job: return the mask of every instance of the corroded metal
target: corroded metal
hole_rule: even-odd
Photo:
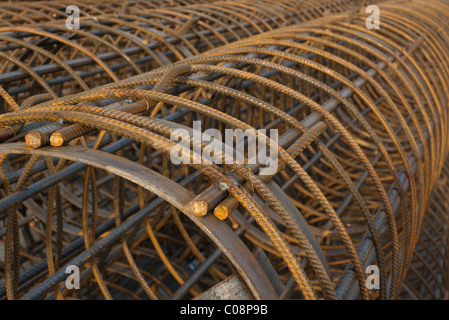
[[[444,1],[415,1],[380,4],[383,26],[378,30],[367,30],[365,10],[341,13],[311,20],[305,13],[272,15],[268,3],[249,7],[241,3],[202,4],[166,9],[161,13],[192,14],[191,19],[161,35],[138,18],[99,16],[80,33],[69,36],[56,22],[0,29],[4,46],[19,45],[10,52],[21,52],[26,58],[4,54],[4,59],[21,70],[4,67],[0,79],[21,79],[1,92],[9,108],[1,115],[0,174],[4,196],[0,201],[0,234],[4,242],[5,259],[0,266],[5,276],[0,291],[2,298],[94,299],[98,298],[163,299],[203,298],[232,283],[248,299],[357,299],[440,298],[446,296],[447,212],[444,198],[448,131],[447,96],[449,89],[449,6]],[[215,164],[200,157],[207,145],[190,135],[192,148],[186,156],[199,161],[175,165],[169,156],[176,142],[170,137],[178,128],[192,134],[195,120],[201,120],[203,134],[208,129],[276,129],[280,136],[275,147],[280,157],[274,175],[261,175],[262,164]],[[81,290],[69,290],[64,286],[67,264],[81,267]],[[380,269],[380,290],[369,290],[366,286],[365,266],[372,264]],[[220,8],[233,8],[207,22],[209,29],[194,28],[207,19],[201,12]],[[139,46],[137,58],[152,58],[140,64],[120,53]],[[114,43],[109,25],[131,28]],[[52,88],[39,72],[59,81],[60,92]],[[71,69],[78,61],[89,75],[82,77]],[[240,11],[246,10],[253,23],[242,25]],[[38,59],[37,54],[47,41],[52,47]],[[41,69],[28,63],[37,60],[46,62]],[[77,49],[70,55],[62,52],[65,45]],[[227,19],[237,28],[220,29]],[[256,130],[256,139],[263,142],[266,134]],[[22,86],[24,95],[7,93]],[[177,36],[190,28],[192,37]],[[151,34],[143,48],[142,34]],[[123,66],[112,69],[114,59]],[[112,60],[102,60],[113,51]],[[24,40],[31,36],[34,47]]]
[[[322,0],[304,2],[300,1],[260,2],[256,5],[249,0],[245,2],[219,2],[146,10],[138,8],[129,12],[117,14],[98,14],[92,17],[81,17],[80,22],[80,29],[66,29],[65,20],[50,21],[37,24],[15,24],[11,26],[0,27],[0,57],[2,61],[0,72],[0,94],[3,99],[2,112],[14,110],[28,97],[44,93],[55,97],[71,94],[154,69],[237,40],[282,26],[316,18],[328,13],[337,12],[353,7],[356,2],[361,6],[366,2],[340,0],[332,3]]]

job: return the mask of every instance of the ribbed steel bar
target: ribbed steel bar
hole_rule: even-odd
[[[128,13],[134,11],[140,10],[157,9],[165,7],[170,7],[207,2],[203,0],[183,0],[179,1],[167,0],[162,0],[158,1],[152,0],[134,1],[94,0],[69,1],[22,1],[19,3],[13,3],[6,1],[0,2],[0,26],[19,25],[65,19],[73,14],[73,10],[67,10],[68,7],[76,5],[79,10],[79,17],[94,16],[104,14],[109,14]]]
[[[379,4],[382,14],[382,27],[375,31],[366,29],[364,11],[344,13],[265,32],[207,51],[191,52],[191,56],[159,68],[108,84],[110,79],[95,84],[99,87],[76,90],[59,98],[49,92],[22,103],[16,110],[0,115],[7,140],[0,144],[2,190],[5,197],[0,202],[0,234],[5,244],[5,257],[0,266],[6,275],[0,289],[3,298],[68,298],[72,299],[123,298],[173,299],[200,297],[205,290],[238,274],[255,298],[350,299],[441,298],[447,296],[445,267],[447,238],[447,218],[444,201],[448,130],[447,97],[449,86],[449,6],[443,1],[415,1]],[[245,164],[229,162],[229,154],[206,154],[210,129],[218,129],[224,137],[225,130],[276,129],[280,139],[270,135],[278,155],[275,171],[268,175],[261,174],[269,164],[253,163],[245,151]],[[81,290],[65,289],[65,265],[77,264],[82,270]],[[171,136],[179,130],[186,132],[189,149],[180,156],[186,163],[173,163],[172,152],[178,141]],[[367,289],[365,267],[372,263],[380,269],[380,290]],[[36,135],[33,131],[45,134],[53,146],[29,148],[24,142]],[[248,133],[260,145],[266,143],[266,131]],[[195,134],[196,121],[201,121],[202,142]],[[41,123],[40,130],[22,131],[36,122]],[[249,149],[251,142],[244,140],[239,142]],[[255,257],[262,248],[265,258]],[[48,122],[53,122],[53,130],[48,130]]]
[[[2,93],[4,111],[10,111],[28,97],[40,93],[47,93],[60,96],[70,94],[153,69],[231,42],[281,26],[308,20],[333,12],[339,12],[350,9],[356,4],[364,5],[358,1],[340,1],[333,2],[321,0],[304,3],[303,1],[265,2],[255,5],[250,0],[242,2],[219,2],[146,10],[142,9],[118,14],[104,14],[81,18],[79,30],[66,28],[64,19],[45,23],[9,26],[0,28],[0,50],[4,63],[0,71],[0,84],[7,93]]]

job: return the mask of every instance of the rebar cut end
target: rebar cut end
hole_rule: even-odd
[[[225,206],[220,205],[216,207],[214,211],[214,215],[220,220],[225,220],[229,215],[229,211],[227,207]]]
[[[40,147],[42,143],[40,133],[36,132],[30,132],[25,135],[25,142],[27,147],[30,148],[36,149]]]
[[[206,201],[202,200],[194,200],[188,205],[188,209],[197,217],[201,217],[206,215],[208,210],[208,205]]]
[[[58,147],[63,145],[64,141],[64,140],[61,133],[56,132],[52,134],[50,138],[50,142],[51,146],[53,146]]]

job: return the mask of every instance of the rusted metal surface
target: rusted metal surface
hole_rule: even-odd
[[[0,29],[2,57],[7,63],[0,74],[5,113],[1,114],[0,175],[3,193],[0,204],[0,233],[5,259],[1,261],[0,297],[7,299],[114,299],[176,299],[229,297],[229,287],[238,287],[243,297],[261,299],[359,299],[444,298],[447,293],[447,213],[444,200],[448,132],[447,95],[449,91],[449,6],[445,1],[381,2],[382,28],[376,31],[365,28],[365,10],[323,15],[352,8],[350,2],[311,2],[303,7],[294,1],[245,5],[253,2],[221,2],[162,9],[155,19],[140,20],[158,10],[143,11],[136,15],[98,15],[94,20],[84,19],[80,33],[64,30],[57,21],[25,26],[9,26]],[[200,157],[206,146],[191,135],[189,156],[199,161],[175,165],[169,156],[176,143],[169,137],[178,128],[192,134],[195,120],[201,120],[204,135],[207,129],[276,129],[280,136],[276,146],[279,162],[274,174],[262,175],[263,164],[215,164]],[[81,290],[69,290],[64,286],[66,265],[75,265],[81,268]],[[365,268],[374,263],[380,270],[380,290],[367,290]],[[262,142],[265,134],[258,130],[255,138]],[[313,17],[306,13],[316,4]]]
[[[405,277],[401,293],[401,299],[416,300],[440,299],[449,300],[449,294],[448,270],[449,266],[448,243],[449,196],[448,192],[449,164],[447,160],[444,165],[443,169],[430,198],[430,202],[423,220],[421,233],[412,258],[412,262],[409,270]]]
[[[67,7],[75,5],[79,8],[80,17],[87,17],[105,14],[115,14],[132,13],[137,11],[177,6],[207,2],[203,0],[149,0],[137,1],[133,0],[129,1],[103,0],[82,0],[74,2],[66,0],[60,1],[22,1],[19,3],[14,3],[7,1],[0,2],[0,26],[27,24],[65,19],[74,12],[70,10],[66,10]]]
[[[0,57],[2,61],[2,68],[0,72],[0,94],[8,103],[2,103],[3,112],[18,108],[26,98],[39,94],[46,93],[51,97],[68,95],[154,69],[243,38],[279,27],[319,17],[325,14],[350,9],[357,3],[361,6],[366,2],[341,0],[333,2],[321,0],[304,2],[298,1],[265,2],[255,5],[248,1],[217,2],[177,7],[146,10],[140,9],[127,13],[115,14],[99,14],[92,17],[82,17],[80,21],[80,29],[67,29],[64,19],[35,25],[31,24],[16,24],[12,26],[0,27]]]

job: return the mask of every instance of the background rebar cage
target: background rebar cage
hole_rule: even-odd
[[[68,1],[0,3],[0,165],[0,296],[4,299],[190,299],[232,298],[247,299],[443,299],[448,297],[447,210],[447,96],[449,85],[449,4],[445,1],[375,2],[381,13],[381,28],[372,30],[366,27],[366,7],[374,1],[182,1],[132,1],[124,2],[80,0],[80,29],[66,28]],[[200,157],[208,147],[193,134],[195,120],[200,122],[205,137],[211,129],[257,130],[254,138],[259,144],[267,138],[261,129],[277,129],[278,166],[272,175],[262,175],[263,165],[255,164],[215,164]],[[169,156],[176,143],[171,137],[179,128],[190,133],[190,157],[199,161],[176,165]],[[68,265],[80,267],[80,290],[73,290],[65,286]],[[368,289],[366,269],[370,264],[379,267],[379,289]],[[241,290],[226,290],[230,282]],[[210,157],[223,160],[218,153]]]

